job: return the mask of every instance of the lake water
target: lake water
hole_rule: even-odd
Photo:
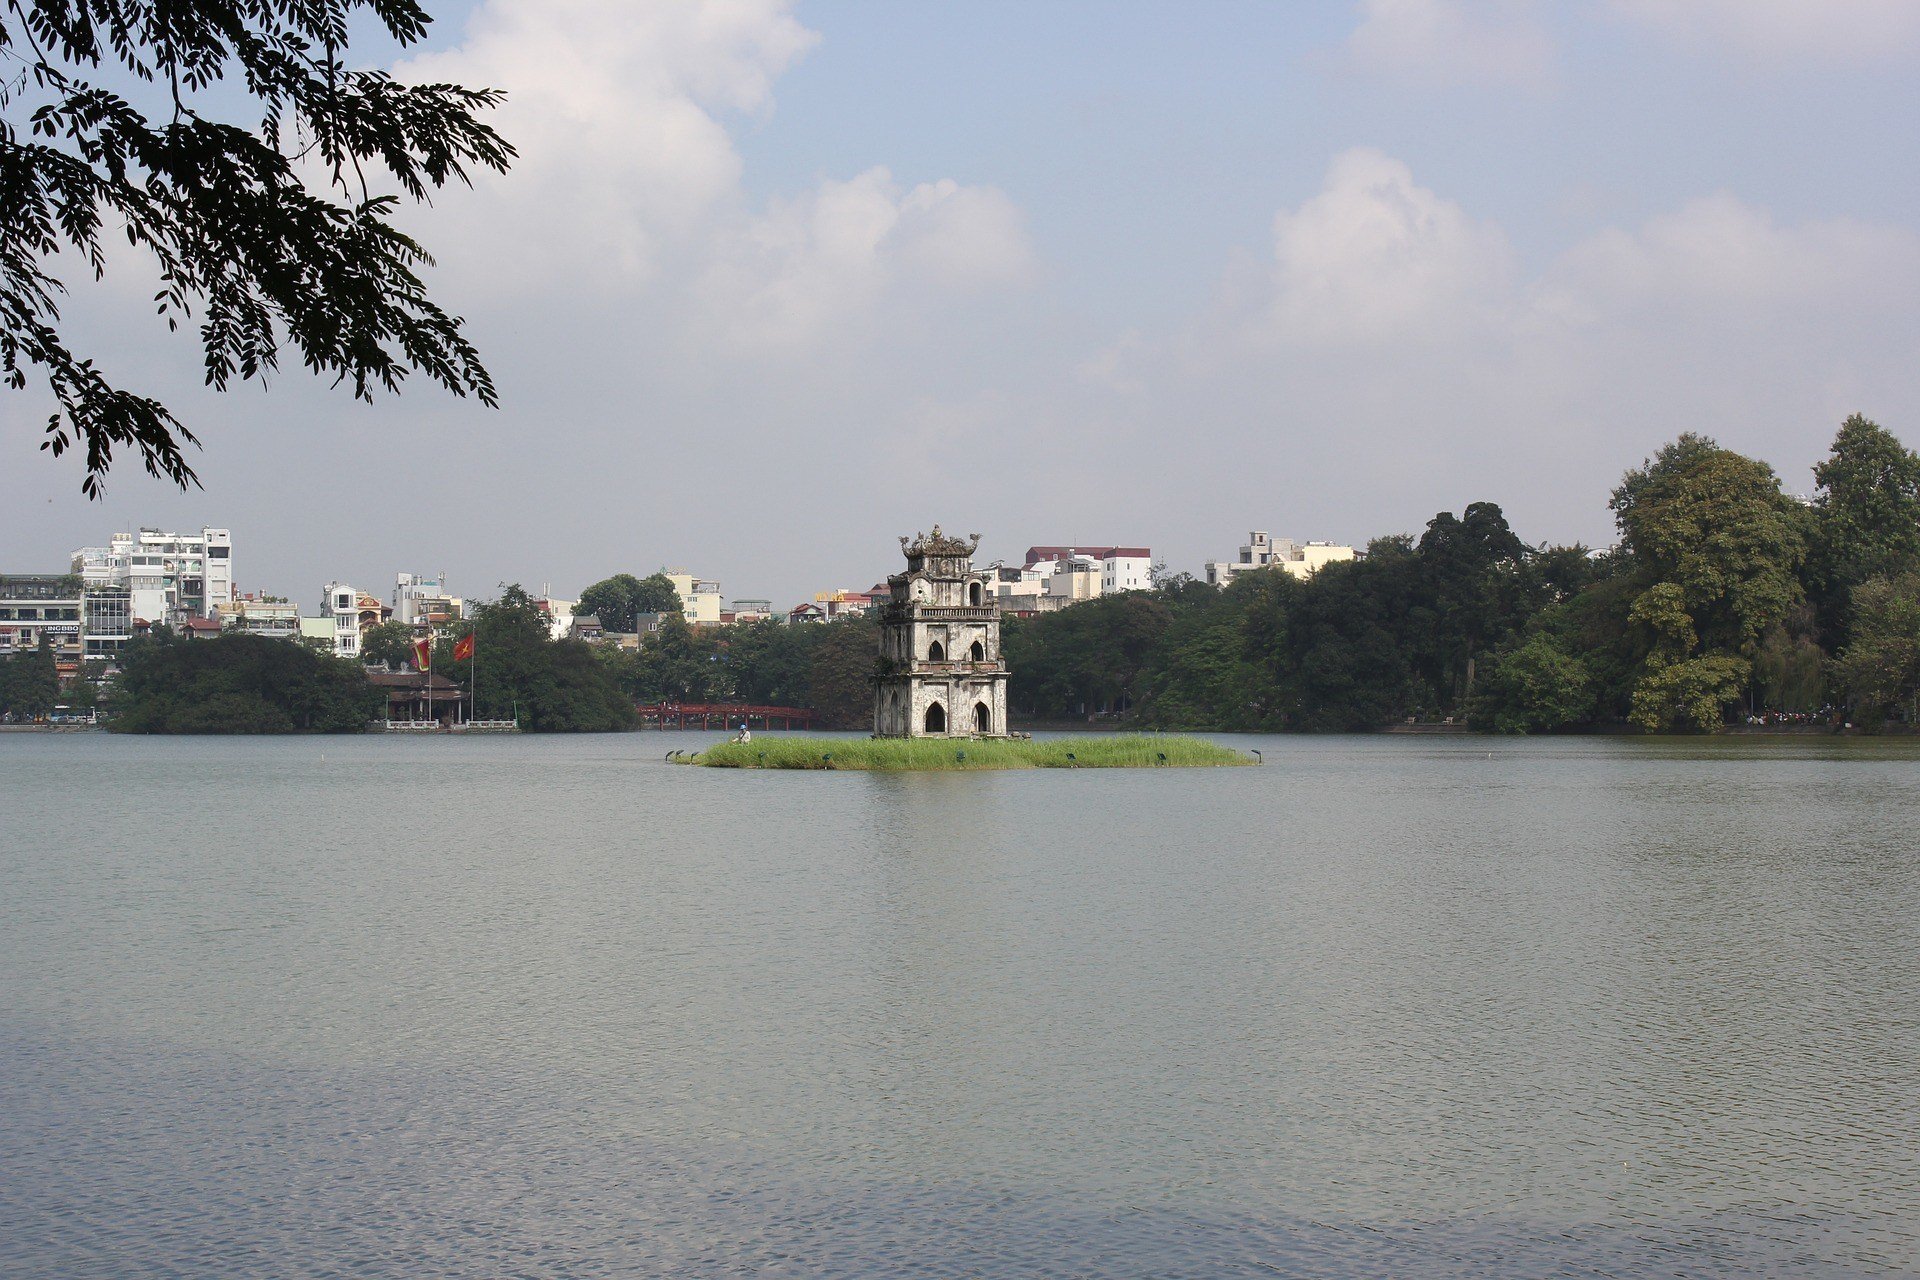
[[[1266,753],[1262,769],[916,775],[742,773],[667,767],[661,754],[710,737],[652,733],[575,738],[182,740],[0,734],[0,1272],[10,1277],[834,1275],[1441,1276],[1894,1275],[1920,1272],[1920,742],[1228,738]]]

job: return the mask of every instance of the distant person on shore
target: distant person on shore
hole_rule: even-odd
[[[747,721],[741,720],[738,731],[732,741],[743,744],[751,742],[751,732]]]

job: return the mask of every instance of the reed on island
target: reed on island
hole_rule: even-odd
[[[1200,737],[1138,734],[1040,739],[869,739],[772,736],[715,745],[680,762],[720,768],[879,771],[989,770],[1051,768],[1229,767],[1256,763],[1252,756]]]

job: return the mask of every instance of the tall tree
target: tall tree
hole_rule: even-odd
[[[579,639],[552,640],[548,622],[531,596],[518,583],[504,587],[498,600],[475,607],[471,623],[476,648],[472,660],[453,661],[450,647],[434,669],[471,687],[474,665],[480,668],[476,718],[501,720],[517,718],[525,728],[540,732],[602,731],[629,728],[634,720],[633,705],[606,664],[598,660],[589,646]]]
[[[1845,645],[1851,591],[1871,578],[1895,576],[1920,565],[1920,458],[1886,430],[1856,413],[1839,428],[1828,457],[1815,467],[1816,491],[1809,574],[1822,628],[1835,648]]]
[[[630,633],[636,631],[638,615],[678,613],[683,607],[677,590],[666,574],[657,572],[642,580],[629,573],[616,574],[585,589],[575,607],[576,616],[595,615],[607,631]]]
[[[387,621],[368,629],[361,637],[359,658],[367,665],[383,664],[394,670],[405,669],[413,661],[415,633],[412,627],[401,622]]]
[[[1805,599],[1798,572],[1805,558],[1807,516],[1782,490],[1769,465],[1685,435],[1640,471],[1628,473],[1613,502],[1638,589],[1627,616],[1643,638],[1644,656],[1634,691],[1631,718],[1645,729],[1667,729],[1682,725],[1711,730],[1720,724],[1720,709],[1740,697],[1763,635]]]
[[[583,590],[574,608],[575,616],[596,616],[605,630],[620,633],[630,633],[635,630],[636,600],[641,584],[632,574],[620,573],[595,583]]]
[[[217,389],[275,371],[284,342],[312,372],[348,383],[357,397],[397,388],[411,371],[492,405],[495,389],[460,321],[429,300],[418,272],[429,255],[392,222],[403,196],[414,202],[478,169],[505,170],[514,150],[477,116],[501,95],[447,84],[409,85],[351,65],[347,37],[365,10],[402,47],[421,41],[431,20],[415,0],[185,0],[8,0],[0,16],[0,58],[23,68],[0,97],[0,370],[16,391],[41,381],[57,403],[41,446],[58,456],[75,447],[85,454],[84,492],[98,497],[117,448],[131,449],[148,472],[186,486],[196,480],[183,448],[198,443],[190,429],[155,399],[116,386],[93,360],[69,347],[56,300],[66,289],[53,264],[64,253],[99,280],[107,271],[107,239],[121,236],[150,254],[159,274],[157,309],[171,330],[198,312],[206,381]],[[234,123],[220,111],[236,99],[258,113],[256,123]]]

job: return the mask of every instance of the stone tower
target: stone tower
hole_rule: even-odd
[[[890,576],[891,597],[881,608],[880,668],[875,680],[875,737],[996,738],[1007,737],[1007,669],[1001,655],[999,609],[985,573],[973,571],[970,558],[979,543],[977,534],[966,540],[946,537],[936,524],[931,534],[899,539],[908,564],[906,572]]]

